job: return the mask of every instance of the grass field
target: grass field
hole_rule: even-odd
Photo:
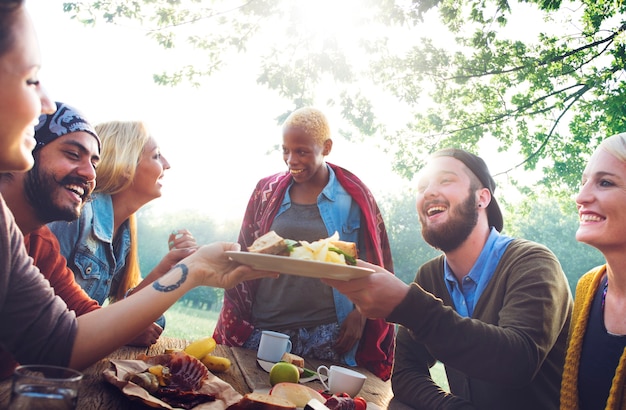
[[[181,303],[177,303],[165,312],[166,321],[166,325],[163,336],[189,340],[193,340],[212,335],[220,312],[189,308]]]
[[[166,327],[163,334],[164,336],[189,340],[189,341],[212,335],[220,312],[194,309],[188,307],[180,303],[173,305],[165,314],[166,320]],[[441,363],[437,363],[431,370],[431,375],[434,381],[447,391],[449,390],[444,368]]]

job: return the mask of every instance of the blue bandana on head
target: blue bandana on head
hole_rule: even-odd
[[[89,133],[97,140],[99,150],[101,147],[101,142],[95,130],[92,126],[80,112],[74,108],[64,103],[56,102],[57,109],[55,113],[48,115],[44,114],[40,116],[38,125],[35,128],[35,138],[37,142],[36,151],[57,138],[70,133],[82,131]]]

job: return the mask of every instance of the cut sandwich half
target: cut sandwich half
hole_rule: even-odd
[[[289,256],[290,252],[286,241],[274,231],[270,231],[255,240],[254,242],[248,249],[249,252],[267,254],[280,255]]]
[[[286,352],[282,355],[281,361],[282,361],[293,364],[300,368],[303,368],[305,363],[303,358],[299,356],[292,353]]]

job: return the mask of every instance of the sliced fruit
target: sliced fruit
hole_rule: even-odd
[[[215,350],[216,346],[216,340],[212,337],[206,337],[192,342],[184,349],[185,353],[186,353],[198,359],[201,359],[205,356],[211,353]]]

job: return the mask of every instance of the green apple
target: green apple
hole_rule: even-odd
[[[270,384],[273,386],[279,383],[284,382],[299,383],[300,373],[298,367],[290,363],[284,362],[278,362],[272,366],[269,374],[270,376]]]

